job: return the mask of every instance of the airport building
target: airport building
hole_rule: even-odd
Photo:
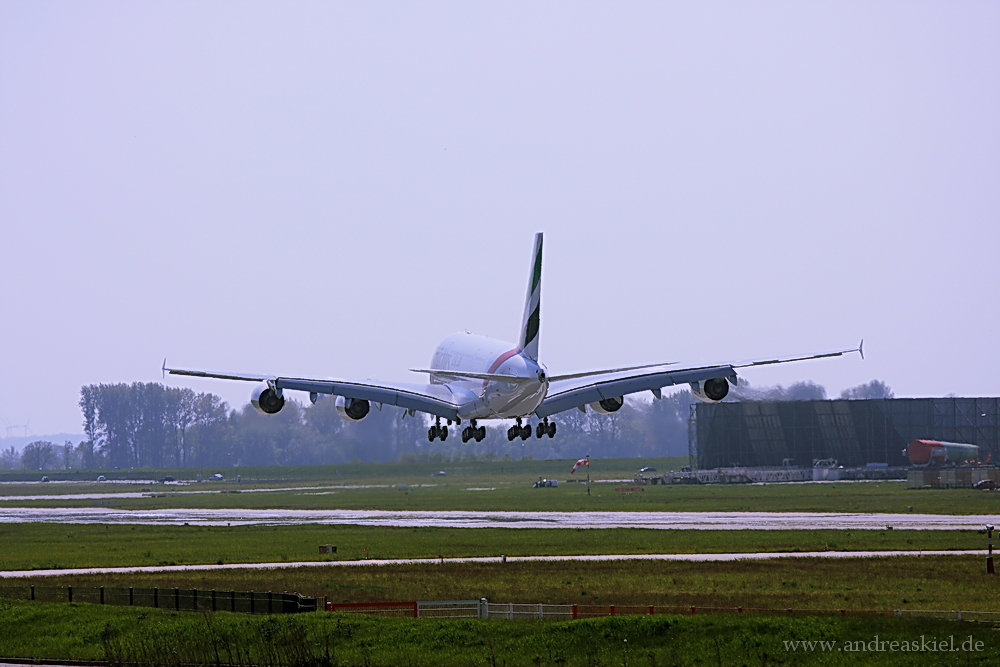
[[[816,460],[834,459],[844,467],[864,467],[870,464],[886,464],[891,467],[910,465],[903,451],[911,441],[925,439],[979,445],[982,460],[990,453],[992,464],[1000,463],[1000,398],[922,398],[915,399],[826,400],[818,401],[700,403],[692,407],[689,426],[689,453],[697,468],[788,466],[811,467]]]

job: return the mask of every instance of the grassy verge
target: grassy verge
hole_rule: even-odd
[[[227,614],[179,614],[155,610],[35,603],[1,603],[0,608],[0,655],[8,657],[62,659],[110,659],[117,664],[128,662],[144,665],[216,664],[249,665],[503,665],[510,667],[534,665],[698,665],[703,664],[898,665],[902,657],[907,665],[991,665],[998,649],[996,633],[977,626],[952,622],[871,617],[692,616],[631,616],[560,622],[530,621],[424,620],[348,616],[320,613],[291,617],[250,617]],[[916,647],[930,639],[947,641],[952,636],[959,647],[968,636],[979,650],[948,652],[900,652],[898,646]],[[832,641],[825,650],[787,642]],[[882,650],[872,641],[899,642],[896,651]]]
[[[845,559],[784,559],[714,563],[657,561],[603,562],[570,561],[552,562],[439,563],[410,565],[289,568],[274,570],[243,569],[118,575],[76,575],[0,582],[4,586],[78,586],[121,586],[228,590],[295,591],[304,595],[325,596],[335,602],[486,599],[497,602],[569,604],[660,605],[670,607],[720,607],[871,610],[912,609],[960,609],[974,611],[1000,611],[1000,579],[985,575],[983,558],[960,556],[925,556]]]
[[[41,472],[1,471],[0,507],[84,507],[94,505],[95,499],[65,497],[72,494],[113,494],[150,489],[146,498],[115,498],[116,509],[206,508],[446,510],[495,511],[767,511],[927,513],[932,514],[995,514],[999,495],[964,489],[905,489],[905,482],[740,485],[692,485],[646,486],[642,492],[622,495],[615,488],[634,485],[630,482],[639,466],[651,465],[662,471],[681,468],[686,458],[592,459],[590,467],[570,476],[571,460],[443,461],[218,469],[139,469],[124,471],[47,471],[49,477],[61,483],[37,484]],[[222,471],[226,481],[165,485],[148,482],[167,475],[190,480],[200,473],[207,481],[211,474]],[[531,484],[541,477],[560,480],[559,488],[531,489]],[[629,480],[593,485],[589,492],[578,482],[588,474],[594,480]],[[96,483],[98,474],[122,483]],[[18,496],[53,496],[34,501]],[[440,470],[447,473],[445,477],[430,476]]]
[[[220,473],[230,480],[235,480],[239,474],[245,482],[290,482],[301,483],[325,481],[366,481],[390,479],[425,478],[443,469],[450,476],[487,476],[494,475],[527,476],[546,475],[556,471],[568,472],[575,459],[504,459],[472,461],[440,458],[441,460],[371,463],[348,463],[323,465],[192,468],[140,468],[125,470],[103,470],[0,471],[0,482],[37,482],[43,474],[53,481],[94,481],[100,474],[111,480],[156,480],[168,475],[180,480],[194,480],[199,474],[206,480],[215,473]],[[592,459],[591,466],[595,473],[601,476],[631,477],[640,467],[652,466],[661,471],[677,470],[688,464],[688,457],[643,457],[639,458],[614,458]]]
[[[395,477],[336,485],[332,482],[314,483],[319,489],[302,488],[266,490],[274,484],[202,483],[183,487],[154,485],[144,498],[114,498],[115,509],[134,510],[217,508],[330,510],[335,509],[510,511],[674,511],[867,512],[945,514],[996,514],[1000,494],[964,489],[906,489],[905,482],[738,485],[691,485],[645,486],[642,491],[622,495],[616,488],[635,486],[632,482],[593,484],[588,495],[586,487],[573,480],[567,485],[568,470],[552,470],[545,476],[561,480],[559,488],[531,489],[531,483],[539,477],[523,476],[513,478],[507,475],[433,478]],[[109,494],[140,490],[126,486],[91,483],[60,488],[54,498],[30,500],[11,497],[47,493],[58,486],[14,485],[2,489],[7,500],[0,501],[0,507],[89,507],[101,501],[89,498],[67,499],[62,492]]]
[[[0,524],[0,539],[5,546],[0,557],[0,570],[50,569],[220,563],[291,562],[372,558],[415,558],[543,555],[816,551],[985,549],[985,534],[980,531],[842,530],[794,530],[772,531],[614,529],[526,529],[492,528],[470,529],[302,525],[298,526],[175,526],[68,524]],[[336,556],[319,555],[318,548],[323,543],[339,547]]]

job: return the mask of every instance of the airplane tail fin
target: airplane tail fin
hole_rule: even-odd
[[[531,267],[519,342],[519,349],[532,360],[537,361],[538,357],[541,279],[543,235],[542,231],[535,234]]]

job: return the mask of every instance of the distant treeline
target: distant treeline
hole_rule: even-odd
[[[392,407],[374,408],[361,422],[347,423],[339,415],[330,396],[307,406],[291,399],[276,416],[263,416],[248,404],[234,411],[216,395],[151,383],[82,386],[80,403],[86,440],[79,443],[30,442],[19,454],[13,447],[0,451],[0,469],[40,470],[151,467],[204,467],[324,464],[356,460],[365,462],[448,456],[543,458],[685,456],[688,450],[688,418],[694,397],[686,390],[655,400],[630,399],[619,411],[609,415],[571,410],[553,416],[559,430],[555,438],[507,441],[505,427],[486,421],[487,437],[481,442],[462,443],[456,427],[445,442],[427,440],[428,420],[420,416],[404,418],[404,410]],[[785,387],[755,388],[742,381],[726,400],[822,400],[827,394],[822,386],[806,381]],[[892,390],[883,382],[875,380],[842,392],[841,398],[892,398]]]

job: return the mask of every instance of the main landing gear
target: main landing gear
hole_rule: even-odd
[[[507,432],[508,441],[512,441],[519,436],[523,440],[527,440],[531,435],[531,429],[530,425],[522,425],[522,420],[519,416],[516,420],[516,425],[510,427]]]
[[[542,422],[538,423],[535,430],[536,438],[541,438],[546,434],[550,439],[554,437],[556,433],[556,425],[554,422],[550,423],[546,417]]]
[[[486,430],[485,426],[481,426],[477,427],[476,420],[472,419],[470,425],[463,429],[461,437],[463,443],[467,443],[469,440],[474,439],[478,442],[482,441],[486,435]]]
[[[448,435],[448,425],[442,426],[440,417],[435,417],[435,423],[428,429],[428,441],[431,442],[439,438],[442,442],[445,441]],[[451,420],[448,420],[448,424],[451,425]]]

